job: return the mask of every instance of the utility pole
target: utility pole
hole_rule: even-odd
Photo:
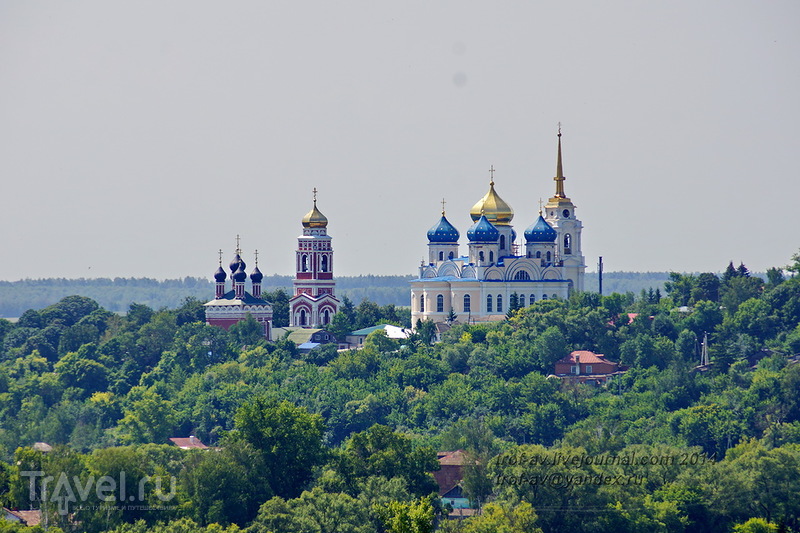
[[[603,259],[601,255],[599,258],[598,267],[599,293],[602,297],[603,291]]]

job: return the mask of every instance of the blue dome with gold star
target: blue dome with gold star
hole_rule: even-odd
[[[427,233],[427,236],[430,243],[456,243],[460,236],[458,231],[446,218],[443,214],[439,222],[429,229]]]
[[[554,242],[557,238],[557,233],[544,218],[540,213],[538,220],[533,224],[527,228],[524,234],[527,242],[530,243],[547,243]]]
[[[500,234],[498,229],[489,221],[485,215],[481,215],[481,217],[471,226],[467,232],[468,239],[473,242],[494,242],[498,241]]]

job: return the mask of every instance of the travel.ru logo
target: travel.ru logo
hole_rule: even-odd
[[[51,502],[57,504],[58,513],[64,516],[68,514],[71,506],[78,502],[85,504],[90,501],[108,504],[115,502],[120,506],[125,506],[132,502],[146,502],[147,486],[152,483],[155,496],[162,502],[170,501],[176,494],[176,478],[170,475],[170,491],[166,494],[162,488],[162,476],[146,476],[131,484],[124,471],[120,471],[118,479],[108,475],[97,478],[92,475],[82,481],[78,475],[70,477],[63,471],[58,476],[48,475],[41,471],[21,471],[20,476],[29,478],[29,497],[31,501]]]

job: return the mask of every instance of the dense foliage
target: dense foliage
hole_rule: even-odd
[[[137,533],[193,531],[307,532],[450,531],[711,531],[798,530],[800,470],[800,279],[773,268],[766,282],[731,264],[724,274],[672,275],[664,290],[604,296],[588,292],[515,310],[503,323],[455,325],[434,345],[426,323],[402,344],[379,331],[369,336],[363,349],[339,352],[329,345],[301,354],[287,339],[268,343],[254,335],[249,320],[226,331],[204,324],[202,303],[189,297],[176,309],[156,309],[134,303],[124,316],[107,311],[87,297],[70,296],[40,310],[27,310],[16,323],[0,320],[0,500],[6,507],[42,507],[51,525],[66,531]],[[437,467],[436,450],[467,450],[464,491],[483,514],[463,521],[445,522],[430,471]],[[591,350],[630,367],[627,373],[601,389],[550,378],[554,363],[574,349]],[[345,306],[333,325],[344,330],[390,320],[407,321],[407,310],[366,302]],[[183,450],[168,444],[168,438],[191,435],[212,446],[211,450]],[[711,364],[700,366],[700,345],[707,336]],[[129,481],[130,506],[119,496],[123,477]],[[45,441],[55,449],[44,454],[31,446]],[[114,489],[100,490],[100,480],[115,480]]]

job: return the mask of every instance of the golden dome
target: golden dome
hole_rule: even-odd
[[[494,188],[493,179],[490,183],[490,190],[471,208],[470,215],[473,221],[477,221],[483,213],[492,224],[499,225],[509,225],[514,216],[513,209],[503,200],[499,197]]]
[[[328,223],[328,219],[319,211],[316,205],[316,200],[314,203],[312,210],[310,211],[303,217],[302,222],[303,227],[310,228],[326,228]]]

